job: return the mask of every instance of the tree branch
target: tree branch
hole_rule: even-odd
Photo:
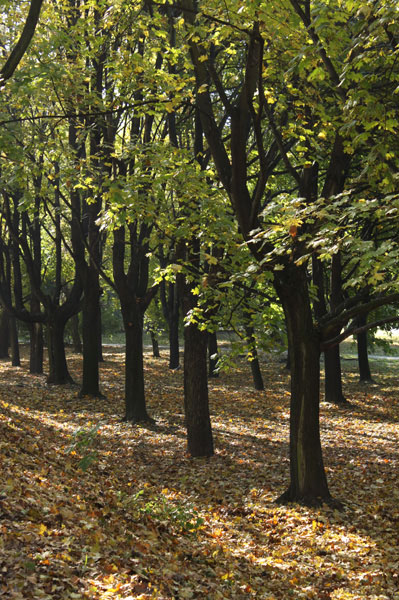
[[[0,87],[11,77],[19,64],[27,49],[31,41],[37,25],[43,0],[31,0],[29,12],[23,30],[17,43],[13,49],[8,59],[0,72]]]

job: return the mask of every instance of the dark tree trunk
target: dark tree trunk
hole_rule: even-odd
[[[19,345],[18,334],[17,322],[15,317],[11,315],[10,320],[10,344],[11,350],[12,366],[17,366],[17,367],[21,366],[20,357]]]
[[[125,368],[125,415],[123,420],[135,423],[152,421],[147,412],[145,397],[143,357],[143,315],[141,315],[135,297],[130,304],[122,307],[122,312],[124,321],[126,345]]]
[[[89,268],[86,272],[83,278],[85,280],[82,316],[83,359],[83,367],[82,386],[79,395],[84,396],[102,397],[99,387],[98,339],[99,291],[98,275],[94,270]]]
[[[99,301],[98,319],[97,324],[98,322],[98,361],[100,362],[104,362],[102,344],[102,313],[101,304]]]
[[[71,317],[70,321],[71,325],[72,340],[73,348],[74,352],[77,353],[81,354],[82,352],[82,343],[79,330],[79,318],[78,314],[76,314]]]
[[[160,356],[159,345],[157,337],[154,331],[152,330],[150,330],[151,341],[152,345],[152,349],[153,357],[155,358],[159,358]]]
[[[30,374],[43,374],[43,349],[44,345],[43,336],[43,327],[41,323],[31,323],[30,326]]]
[[[357,350],[358,356],[359,378],[361,382],[373,382],[369,363],[368,354],[368,335],[367,331],[363,331],[357,335]],[[358,318],[358,326],[360,327],[365,326],[367,322],[367,316],[363,316]]]
[[[254,328],[253,326],[247,326],[245,329],[248,342],[250,346],[250,350],[251,356],[249,359],[253,381],[254,387],[255,389],[260,391],[264,390],[264,385],[259,363],[258,355],[256,346],[256,342]]]
[[[169,369],[176,369],[180,366],[179,345],[179,314],[178,310],[174,311],[170,314],[169,327]]]
[[[333,346],[335,347],[330,348],[324,352],[325,374],[325,401],[328,402],[338,404],[343,404],[347,403],[342,390],[342,383],[341,362],[339,345]]]
[[[4,310],[2,310],[0,316],[0,358],[9,358],[9,352],[8,354],[9,344],[9,317],[8,313]]]
[[[218,349],[217,336],[216,332],[209,332],[208,335],[208,376],[211,378],[215,378],[219,377],[219,372],[217,368],[218,362]]]
[[[344,404],[347,402],[343,394],[342,387],[342,380],[341,363],[339,345],[337,345],[324,351],[325,367],[325,401],[337,404]],[[342,269],[340,252],[332,256],[330,279],[330,310],[334,310],[343,300],[342,287]],[[331,337],[335,337],[340,331],[330,332]]]
[[[65,320],[54,317],[50,317],[47,324],[48,340],[49,374],[48,373],[47,383],[52,384],[60,384],[73,383],[73,380],[69,373],[66,360],[64,338]]]
[[[207,379],[207,333],[199,330],[194,323],[184,328],[184,398],[188,451],[192,457],[199,457],[212,456],[214,452],[210,418]]]
[[[290,266],[275,275],[275,286],[285,312],[291,363],[291,400],[290,423],[290,484],[288,489],[278,500],[282,502],[296,501],[311,505],[316,505],[331,500],[324,468],[320,437],[319,418],[320,368],[319,336],[313,326],[311,307],[307,286],[307,276],[304,268]]]
[[[164,317],[168,325],[169,349],[169,369],[178,369],[180,364],[179,349],[179,292],[177,284],[174,282],[169,282],[168,285],[163,281],[160,286],[160,298]],[[162,268],[166,267],[167,263],[166,259],[161,255],[160,260]]]

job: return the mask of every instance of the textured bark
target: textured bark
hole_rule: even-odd
[[[319,422],[320,365],[319,337],[313,326],[311,308],[307,286],[307,276],[304,268],[289,266],[275,276],[275,286],[284,309],[286,320],[291,363],[291,400],[290,423],[290,484],[288,490],[280,497],[278,501],[296,501],[309,505],[316,505],[331,500],[324,468],[321,448]]]

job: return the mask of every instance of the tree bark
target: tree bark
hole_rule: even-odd
[[[341,368],[340,349],[338,343],[337,345],[324,351],[325,375],[325,401],[328,402],[338,404],[346,404],[347,400],[344,396],[342,388],[342,375]]]
[[[102,311],[101,302],[99,302],[98,313],[97,325],[98,329],[98,334],[97,338],[98,342],[98,361],[100,362],[104,362],[103,353],[103,347],[102,338],[103,334],[102,329]],[[100,290],[100,295],[102,294],[102,290]]]
[[[9,317],[8,313],[4,310],[2,310],[0,316],[0,358],[9,358],[9,351],[8,353],[9,345]]]
[[[163,314],[168,324],[169,350],[169,369],[178,369],[180,364],[179,349],[179,296],[177,286],[175,282],[169,282],[168,287],[163,280],[160,287],[160,296]],[[167,263],[164,257],[161,257],[161,265],[164,269]]]
[[[254,328],[253,326],[248,326],[244,329],[246,330],[246,334],[250,347],[251,358],[249,360],[253,380],[254,388],[259,391],[264,390],[264,385],[259,363],[258,355],[256,346],[256,342]]]
[[[208,457],[213,455],[214,451],[209,409],[207,378],[207,333],[199,330],[195,324],[190,324],[184,328],[184,401],[187,435],[187,441],[188,451],[192,457]]]
[[[43,374],[43,351],[44,347],[43,334],[43,328],[42,323],[31,323],[29,328],[30,332],[30,365],[29,369],[31,374]]]
[[[73,383],[73,380],[69,373],[66,360],[64,338],[64,333],[66,321],[63,319],[57,318],[57,315],[51,315],[48,320],[47,326],[48,338],[49,373],[47,379],[47,384],[62,384]]]
[[[152,347],[152,351],[154,359],[155,358],[159,358],[160,356],[159,345],[157,337],[155,332],[151,329],[150,332]]]
[[[87,268],[82,276],[82,281],[84,281],[84,293],[82,313],[83,364],[82,386],[79,395],[84,396],[102,397],[99,386],[98,336],[99,294],[99,288],[98,273],[93,269]]]
[[[309,505],[315,505],[331,500],[324,468],[320,438],[319,419],[320,369],[319,363],[320,353],[320,343],[319,336],[313,325],[310,299],[308,295],[307,275],[303,267],[288,266],[275,274],[275,286],[285,312],[291,365],[291,400],[290,423],[290,484],[288,489],[278,500],[282,502],[295,501]]]
[[[79,330],[79,318],[78,314],[76,314],[71,317],[70,321],[71,325],[72,340],[73,348],[74,352],[80,354],[82,353],[82,343]]]
[[[17,322],[15,317],[11,315],[10,320],[10,340],[11,354],[12,366],[17,366],[17,367],[21,366],[20,357],[19,345],[18,334]]]
[[[125,303],[122,307],[122,312],[125,330],[126,349],[125,362],[125,414],[123,420],[135,423],[152,421],[147,411],[145,397],[144,377],[143,354],[143,317],[134,296],[129,304]]]
[[[357,341],[358,367],[359,367],[359,380],[362,382],[369,383],[373,382],[373,379],[371,373],[368,356],[368,334],[366,330],[356,335]],[[366,325],[367,321],[367,316],[362,316],[358,318],[358,326],[361,327]]]

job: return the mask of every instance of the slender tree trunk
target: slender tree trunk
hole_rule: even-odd
[[[329,349],[324,352],[325,374],[325,401],[328,402],[338,404],[343,404],[347,403],[342,390],[342,383],[341,362],[339,344]]]
[[[81,354],[82,352],[82,343],[79,330],[79,317],[77,313],[70,318],[72,337],[73,349],[75,353],[77,353]]]
[[[215,378],[219,377],[219,372],[217,368],[218,362],[218,349],[217,336],[216,332],[209,332],[208,335],[208,376],[211,378]]]
[[[0,358],[9,358],[9,352],[8,354],[9,344],[9,317],[8,313],[4,310],[2,310],[0,316]]]
[[[143,351],[143,318],[137,306],[136,300],[134,297],[131,303],[122,307],[122,311],[124,323],[126,344],[125,367],[125,415],[123,420],[135,423],[152,421],[148,414],[146,406],[144,382]]]
[[[157,337],[154,331],[151,328],[150,332],[152,347],[153,357],[155,358],[159,358],[160,356],[159,345]]]
[[[43,334],[43,327],[41,323],[31,323],[30,326],[30,374],[43,374],[43,351],[44,347]]]
[[[247,337],[250,347],[251,357],[249,360],[253,380],[254,388],[260,391],[264,390],[264,385],[259,363],[258,355],[256,346],[256,342],[254,328],[253,326],[248,326],[245,328]]]
[[[368,335],[367,330],[357,334],[357,350],[358,356],[359,378],[361,382],[373,382],[369,363],[368,354]],[[359,327],[365,326],[367,322],[367,317],[363,316],[358,318],[358,323]]]
[[[342,390],[342,381],[341,362],[339,344],[329,349],[324,352],[325,364],[325,401],[337,404],[343,404],[347,403]],[[332,256],[330,279],[330,310],[334,310],[343,300],[342,287],[342,274],[341,255],[338,253]],[[338,335],[340,331],[336,331],[331,335]]]
[[[214,452],[210,418],[207,379],[207,333],[199,330],[194,323],[184,328],[184,398],[188,451],[192,457],[199,457],[212,456]]]
[[[167,308],[167,318],[169,329],[169,369],[176,369],[180,367],[179,344],[179,291],[176,283],[169,283],[168,289]]]
[[[52,384],[60,384],[73,383],[73,380],[69,373],[66,360],[64,340],[65,320],[54,317],[49,319],[47,324],[48,340],[49,374],[48,373],[47,383]]]
[[[179,319],[178,314],[171,316],[169,326],[169,369],[175,369],[179,368],[180,363],[179,346]]]
[[[10,320],[10,344],[11,350],[12,366],[17,366],[17,367],[21,366],[20,357],[19,345],[18,334],[17,322],[15,317],[11,315]]]
[[[291,363],[291,401],[290,424],[290,484],[288,489],[278,500],[282,502],[296,501],[309,505],[316,505],[331,500],[324,468],[320,438],[319,419],[320,369],[319,337],[313,326],[311,307],[307,286],[307,276],[304,268],[290,266],[275,275],[275,285],[284,309],[286,320]]]

